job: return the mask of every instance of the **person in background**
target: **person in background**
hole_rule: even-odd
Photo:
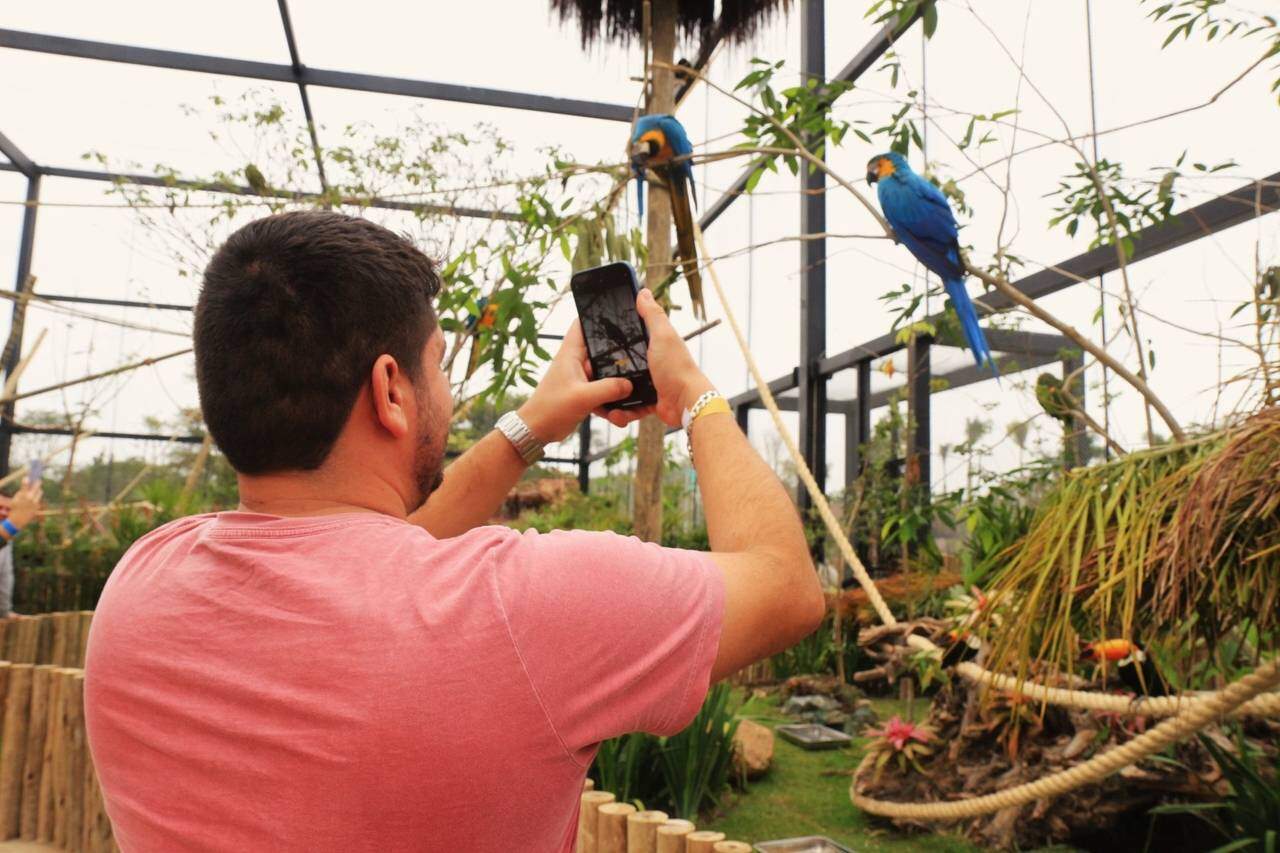
[[[24,481],[13,497],[0,495],[0,619],[11,614],[14,585],[14,563],[11,542],[36,516],[40,506],[42,491],[41,484]]]

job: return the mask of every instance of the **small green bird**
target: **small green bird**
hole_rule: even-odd
[[[1037,400],[1047,414],[1060,421],[1065,425],[1071,421],[1074,415],[1074,407],[1069,395],[1064,392],[1062,380],[1052,374],[1046,372],[1039,376],[1036,383],[1035,394]]]
[[[253,163],[249,163],[244,168],[243,173],[250,187],[259,195],[268,195],[272,192],[270,186],[261,172]]]

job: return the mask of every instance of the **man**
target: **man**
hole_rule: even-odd
[[[87,733],[117,839],[123,851],[564,851],[572,849],[582,781],[600,740],[634,730],[674,734],[695,716],[710,682],[791,644],[816,628],[824,606],[797,515],[785,491],[728,416],[706,401],[711,387],[648,292],[637,303],[651,335],[650,362],[659,398],[655,413],[673,425],[689,407],[700,409],[690,428],[713,554],[666,549],[609,533],[564,531],[543,535],[484,525],[544,443],[566,438],[583,417],[630,392],[626,379],[590,380],[580,328],[573,326],[530,400],[440,474],[452,406],[449,378],[440,370],[446,347],[431,304],[441,285],[433,264],[406,241],[367,221],[326,212],[294,212],[261,219],[237,231],[209,262],[195,314],[196,375],[206,424],[239,476],[239,510],[178,520],[144,537],[124,557],[104,589],[89,640],[86,680]],[[622,426],[639,415],[612,412],[610,421]]]

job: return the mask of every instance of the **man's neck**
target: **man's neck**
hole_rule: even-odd
[[[347,513],[376,513],[404,519],[407,515],[404,498],[391,484],[365,471],[347,476],[323,470],[312,472],[287,472],[253,476],[238,475],[241,511],[288,517],[320,516]]]

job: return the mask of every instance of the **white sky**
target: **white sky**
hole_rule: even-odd
[[[303,62],[307,65],[630,104],[637,96],[638,51],[600,46],[584,54],[574,29],[561,27],[542,2],[417,3],[365,0],[358,9],[311,0],[294,0],[291,7]],[[230,98],[249,88],[270,92],[301,113],[293,86],[0,50],[0,129],[41,165],[80,166],[83,152],[100,149],[116,162],[167,163],[193,174],[242,167],[240,157],[218,146],[179,106],[202,103],[215,92]],[[946,110],[988,113],[1014,107],[1018,72],[983,27],[984,20],[1016,55],[1024,53],[1027,76],[1078,134],[1090,129],[1084,2],[1080,0],[973,2],[942,1],[939,32],[928,45],[925,80],[918,29],[899,46],[904,78],[892,92],[887,74],[871,74],[837,106],[841,117],[881,125],[897,99],[924,81],[937,125],[929,128],[930,159],[941,176],[958,177],[974,169],[945,137],[961,137],[968,118]],[[1113,0],[1093,4],[1099,128],[1105,128],[1201,103],[1243,70],[1261,51],[1258,43],[1183,44],[1159,50],[1168,27],[1144,19],[1147,6]],[[121,4],[54,0],[5,6],[3,27],[279,63],[289,62],[275,3],[264,0],[228,0],[215,6],[134,0]],[[1222,175],[1183,183],[1188,206],[1277,170],[1280,110],[1267,90],[1275,74],[1264,65],[1205,110],[1101,138],[1101,152],[1138,177],[1188,151],[1188,161],[1239,163]],[[33,270],[44,292],[191,303],[197,284],[179,276],[125,209],[48,206],[40,210]],[[1133,266],[1132,283],[1146,309],[1188,330],[1230,334],[1230,310],[1247,296],[1256,245],[1264,266],[1280,255],[1275,217],[1265,217]],[[618,123],[314,88],[309,90],[325,143],[346,123],[365,120],[386,133],[416,110],[453,129],[487,121],[524,151],[556,142],[581,161],[617,160],[627,130]],[[783,243],[717,265],[740,319],[750,313],[752,348],[770,378],[795,365],[799,335],[799,244]],[[922,283],[907,250],[884,241],[828,241],[828,354],[874,338],[888,329],[888,312],[876,297],[903,282]],[[43,327],[50,335],[21,386],[33,388],[186,346],[180,337],[96,324],[33,308],[28,317],[27,342]],[[1054,263],[1085,250],[1087,241],[1047,229],[1057,177],[1071,170],[1072,152],[1055,145],[1015,159],[1007,233],[1017,232],[1013,252],[1034,262]],[[1220,357],[1212,339],[1142,317],[1158,357],[1151,383],[1185,424],[1213,419]],[[994,421],[993,444],[1011,423],[1039,411],[1029,387],[1039,370],[936,395],[933,412],[934,446],[962,441],[965,419],[980,416]],[[189,357],[135,372],[90,423],[101,429],[143,431],[146,417],[165,417],[197,402]],[[797,181],[785,172],[762,180],[754,200],[740,199],[706,234],[715,253],[799,232]],[[749,47],[723,50],[712,67],[712,78],[731,89],[755,54],[799,66],[799,3]],[[861,15],[868,2],[831,2],[827,9],[827,71],[837,72],[874,32]],[[1001,216],[1001,194],[980,174],[961,182],[976,213],[961,236],[981,258],[991,251]],[[721,96],[699,88],[679,114],[695,143],[738,128],[743,112]],[[726,325],[704,335],[697,347],[706,370],[727,395],[746,388],[745,367]],[[24,179],[0,171],[0,276],[8,289],[14,273]],[[1060,138],[1063,126],[1028,84],[1023,84],[1020,147],[1042,133]],[[1097,289],[1081,284],[1043,302],[1082,330],[1092,331]],[[1140,405],[1112,378],[1111,422],[1122,444],[1138,443],[1144,430]],[[873,233],[874,221],[837,186],[829,196],[828,227],[832,232]],[[100,183],[45,178],[42,201],[114,205]],[[868,146],[851,134],[830,159],[833,170],[860,183],[865,161],[887,145]],[[174,330],[190,328],[186,315],[84,306],[91,313]],[[702,203],[714,199],[742,168],[737,161],[698,168]],[[830,418],[829,487],[843,485],[842,418]],[[937,349],[934,373],[971,363],[967,352]],[[1007,151],[1010,133],[1002,128],[998,143],[968,153],[985,164]],[[1004,440],[989,459],[997,469],[1018,462],[1017,448]],[[18,403],[18,413],[63,406],[57,394]],[[1101,421],[1099,370],[1089,370],[1091,413]],[[833,378],[831,397],[849,397],[855,378],[848,371]],[[1039,417],[1032,427],[1049,446],[1059,440],[1056,426]],[[750,426],[762,448],[773,428],[759,411]],[[1228,376],[1249,362],[1239,349],[1222,354]],[[545,328],[560,332],[573,316],[565,303]],[[947,485],[955,488],[963,477],[953,456]],[[1122,338],[1113,349],[1133,364],[1129,342]],[[67,403],[79,402],[87,388],[67,391]],[[940,457],[934,455],[935,485],[944,478]],[[1239,394],[1235,389],[1219,403],[1218,416]],[[1280,4],[1253,0],[1251,8],[1276,10]],[[891,384],[876,372],[874,388]],[[143,450],[117,446],[117,456]],[[709,296],[711,316],[722,313]]]

